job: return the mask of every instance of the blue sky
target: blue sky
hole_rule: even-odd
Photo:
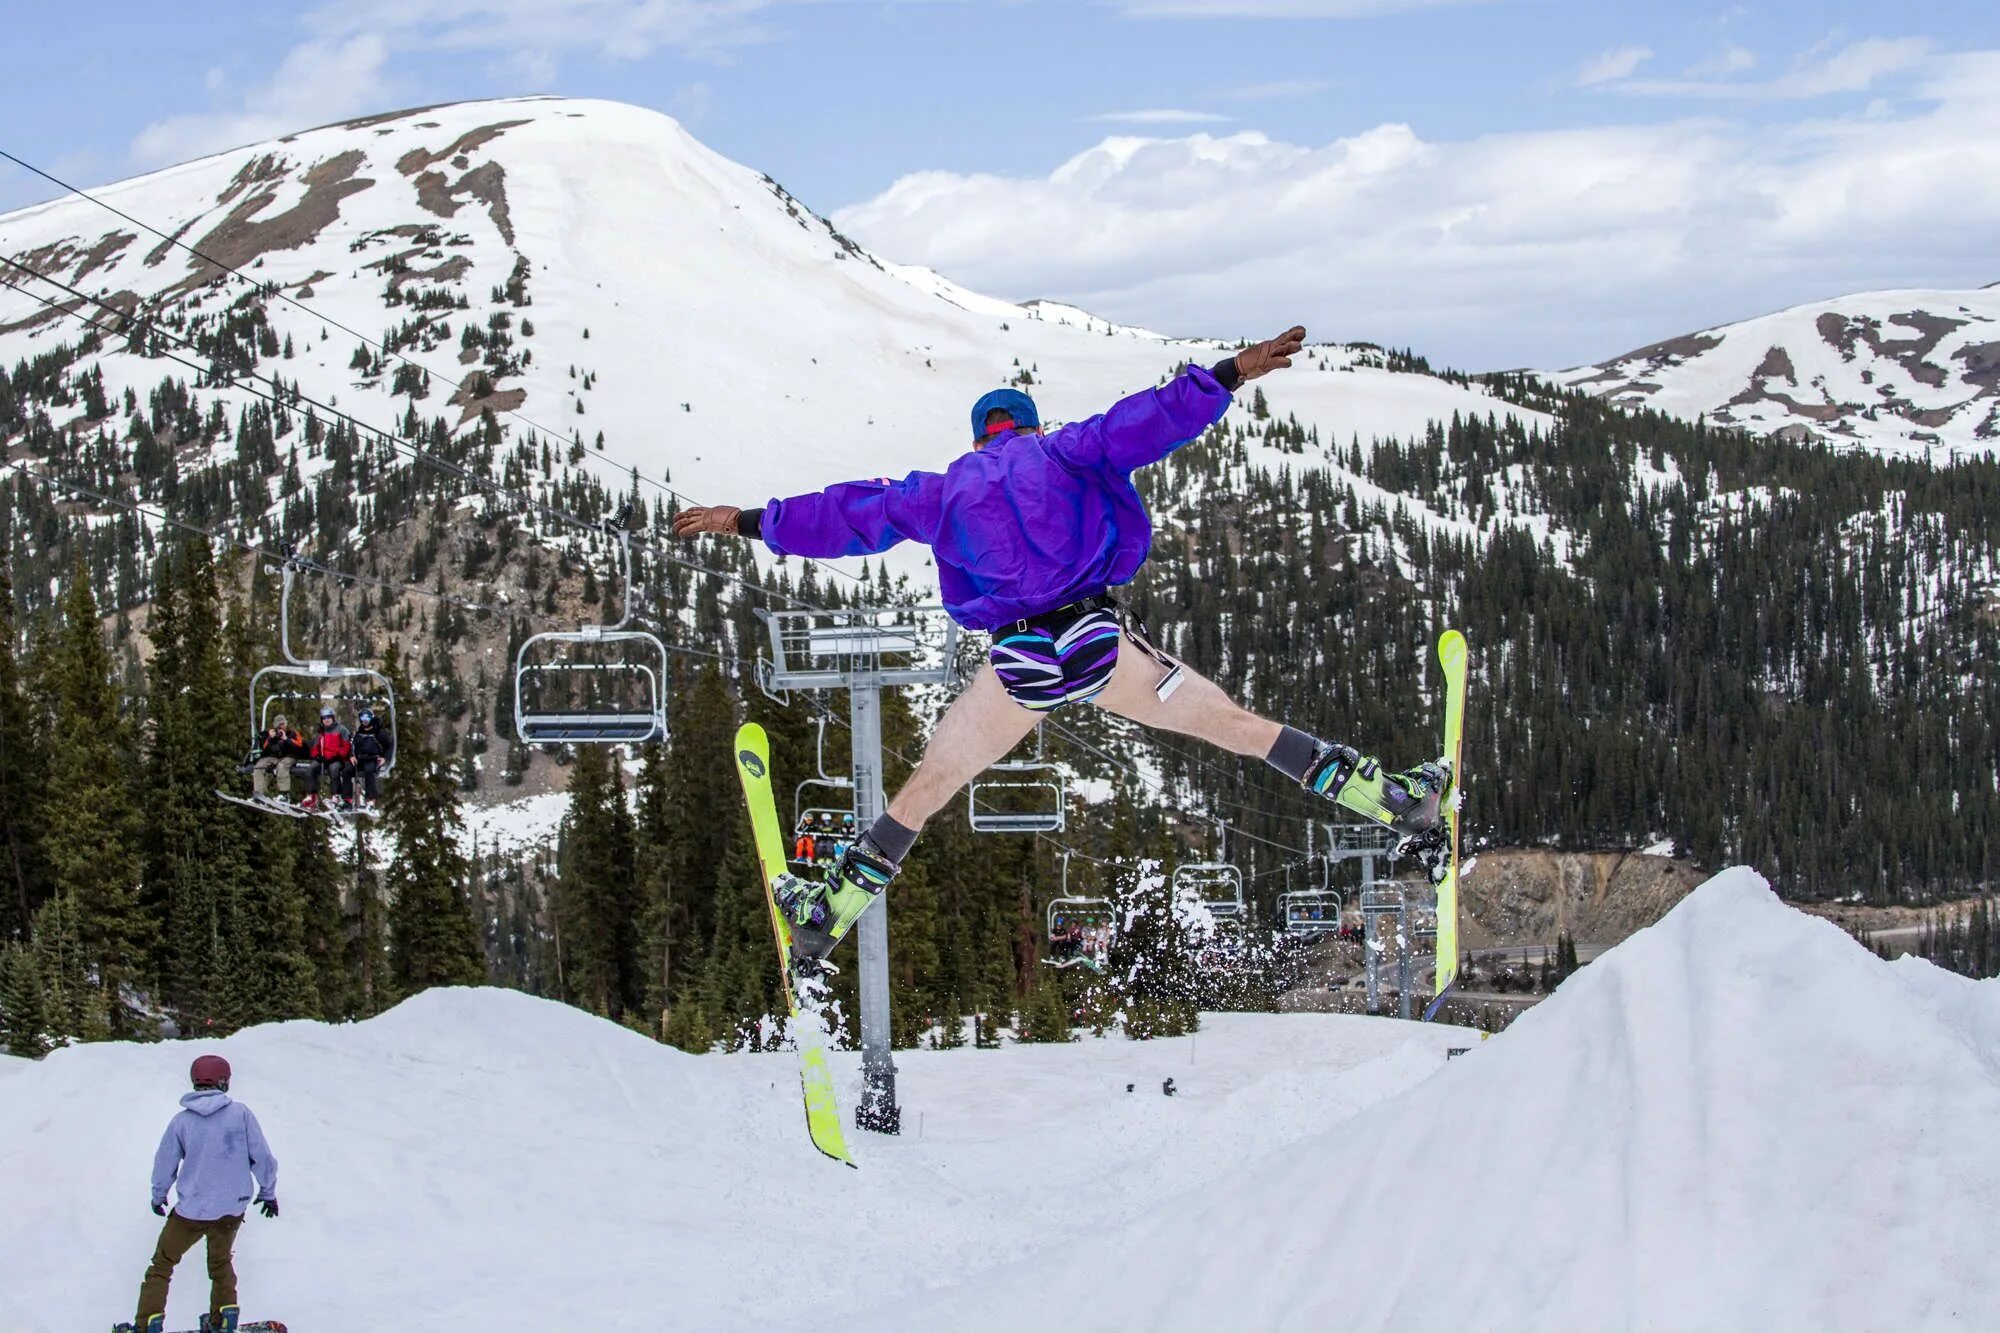
[[[2000,5],[1960,2],[1898,7],[1842,2],[1611,5],[1562,0],[367,0],[284,7],[228,0],[187,8],[102,0],[86,9],[25,5],[11,19],[10,48],[49,58],[13,61],[0,92],[0,146],[81,182],[95,182],[344,116],[422,102],[537,92],[616,98],[671,112],[716,150],[767,172],[890,258],[925,263],[998,296],[1055,296],[1171,332],[1251,333],[1298,312],[1326,336],[1412,343],[1438,359],[1475,366],[1584,360],[1702,325],[1871,285],[1975,286],[2000,280],[1993,238],[2000,148]],[[45,197],[41,181],[0,169],[0,209]]]

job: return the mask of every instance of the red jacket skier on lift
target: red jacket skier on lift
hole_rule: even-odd
[[[1434,828],[1447,775],[1435,762],[1391,774],[1376,759],[1249,712],[1212,683],[1160,651],[1109,597],[1109,589],[1132,581],[1151,549],[1151,523],[1131,475],[1200,435],[1222,417],[1239,385],[1290,365],[1306,335],[1298,326],[1205,368],[1190,365],[1164,387],[1134,393],[1100,415],[1045,433],[1034,401],[1017,389],[996,389],[973,404],[971,449],[939,472],[916,471],[901,479],[844,483],[749,510],[725,506],[689,508],[674,519],[676,535],[720,534],[762,538],[774,552],[811,557],[871,555],[910,539],[933,549],[946,609],[964,626],[993,633],[989,661],[941,719],[919,766],[880,819],[846,850],[822,881],[786,877],[777,892],[800,955],[824,957],[896,875],[923,824],[974,776],[1007,754],[1048,711],[1086,701],[1146,725],[1198,737],[1239,754],[1260,757],[1308,789],[1407,834]]]

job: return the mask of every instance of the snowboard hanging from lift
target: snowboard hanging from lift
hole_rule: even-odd
[[[854,1167],[846,1146],[831,1073],[826,1060],[826,1029],[821,1010],[826,998],[824,964],[793,955],[790,925],[776,904],[775,891],[779,878],[789,873],[771,782],[769,740],[760,724],[745,723],[736,734],[736,764],[750,818],[769,913],[780,962],[781,981],[789,1009],[791,1033],[799,1051],[802,1094],[809,1133],[814,1144],[823,1154]]]
[[[1435,941],[1435,995],[1423,1014],[1423,1021],[1433,1020],[1457,978],[1459,953],[1457,944],[1460,829],[1463,804],[1462,732],[1466,686],[1467,646],[1463,635],[1454,628],[1441,634],[1437,648],[1445,685],[1443,720],[1444,760],[1450,772],[1449,784],[1440,806],[1443,819],[1431,846],[1418,849],[1437,888],[1437,931]]]

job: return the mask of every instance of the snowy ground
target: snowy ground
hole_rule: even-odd
[[[1315,1329],[1907,1329],[1996,1327],[2000,1290],[1988,1252],[2000,1167],[1979,1148],[2000,1118],[2000,988],[1873,958],[1835,928],[1782,907],[1748,872],[1731,872],[1573,979],[1495,1040],[1391,1021],[1316,1015],[1215,1015],[1193,1039],[900,1055],[906,1134],[858,1137],[859,1172],[823,1161],[806,1145],[789,1056],[690,1057],[558,1006],[495,990],[433,992],[365,1025],[276,1024],[220,1043],[281,1156],[282,1220],[250,1219],[240,1245],[246,1309],[310,1329],[361,1329],[393,1310],[399,1330],[790,1327],[818,1305],[836,1328]],[[194,1048],[171,1044],[70,1049],[0,1082],[0,1197],[28,1203],[0,1210],[0,1328],[54,1333],[122,1315],[158,1225],[145,1208],[146,1165]],[[192,1325],[203,1286],[192,1264],[176,1287],[170,1324]]]

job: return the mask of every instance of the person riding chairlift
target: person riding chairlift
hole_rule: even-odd
[[[320,809],[319,790],[322,777],[329,778],[332,791],[329,800],[342,808],[352,808],[351,766],[354,752],[350,733],[338,721],[332,706],[322,706],[319,718],[319,727],[310,744],[309,757],[316,766],[306,771],[307,794],[301,803],[302,809]]]
[[[354,766],[362,785],[362,805],[370,808],[379,802],[379,774],[393,759],[394,737],[380,726],[375,713],[367,708],[358,713],[358,724],[350,739]]]

